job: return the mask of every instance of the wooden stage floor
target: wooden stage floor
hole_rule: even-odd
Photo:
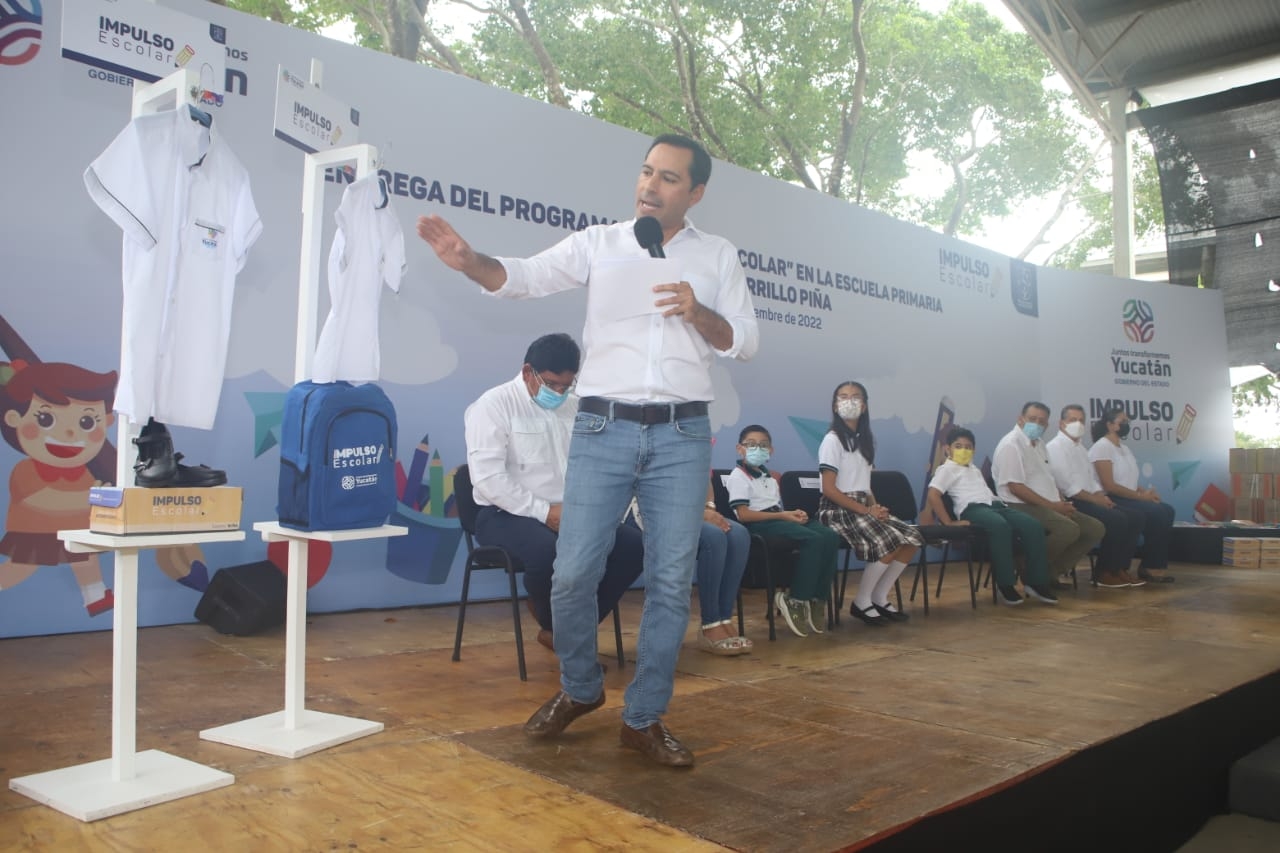
[[[5,788],[0,795],[0,850],[223,850],[672,850],[828,851],[864,842],[931,812],[1002,787],[1088,747],[1280,669],[1280,573],[1181,565],[1176,584],[1135,589],[1065,591],[1061,606],[994,607],[988,595],[971,611],[962,576],[951,576],[929,618],[916,606],[909,624],[874,630],[848,618],[825,636],[767,642],[761,592],[748,593],[748,632],[757,640],[753,656],[718,659],[686,644],[668,724],[698,755],[692,772],[658,768],[616,744],[622,690],[632,673],[609,666],[606,708],[579,721],[556,743],[526,742],[520,725],[557,688],[555,657],[534,642],[526,619],[529,682],[517,678],[507,605],[495,603],[470,608],[461,663],[449,661],[457,609],[448,607],[312,616],[308,633],[307,708],[383,721],[385,732],[292,761],[197,739],[201,729],[277,710],[283,705],[283,629],[252,638],[225,637],[200,624],[143,629],[139,637],[138,749],[159,749],[235,774],[230,787],[85,825]],[[0,640],[0,771],[5,779],[109,757],[111,634],[105,633]],[[624,640],[632,654],[643,594],[632,592],[623,606]],[[612,649],[611,633],[601,632],[601,649]]]

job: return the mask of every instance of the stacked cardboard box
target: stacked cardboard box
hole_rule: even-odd
[[[1280,523],[1280,448],[1234,448],[1229,451],[1229,469],[1232,483],[1233,515],[1235,519],[1273,524]]]
[[[1280,570],[1280,538],[1271,537],[1273,538],[1264,538],[1260,540],[1260,568]]]
[[[1261,559],[1261,546],[1262,540],[1258,538],[1224,537],[1223,542],[1223,565],[1232,567],[1259,568]]]

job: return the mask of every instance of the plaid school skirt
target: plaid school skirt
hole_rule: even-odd
[[[915,527],[891,516],[884,520],[879,520],[868,514],[856,513],[835,504],[823,496],[819,500],[818,521],[838,533],[851,547],[858,558],[865,561],[879,561],[907,543],[918,547],[923,545],[923,539]],[[844,493],[854,500],[865,505],[869,500],[868,493],[859,492]]]

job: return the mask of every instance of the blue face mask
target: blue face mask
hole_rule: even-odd
[[[552,390],[542,379],[536,372],[534,376],[538,380],[540,387],[533,399],[536,404],[545,409],[550,410],[556,409],[564,403],[568,395],[568,391],[562,393],[558,393]]]
[[[769,449],[761,447],[746,447],[745,460],[748,464],[754,467],[760,467],[764,465],[769,461],[771,454]]]
[[[1031,422],[1025,422],[1022,429],[1027,438],[1032,441],[1036,441],[1040,439],[1044,433],[1045,427],[1037,423]]]

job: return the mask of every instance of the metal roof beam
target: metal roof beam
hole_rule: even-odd
[[[1106,24],[1132,16],[1141,16],[1149,13],[1192,2],[1192,0],[1103,0],[1095,5],[1079,3],[1076,6],[1081,23],[1089,28]]]

